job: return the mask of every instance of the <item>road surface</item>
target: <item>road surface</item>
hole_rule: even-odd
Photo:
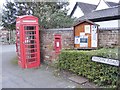
[[[54,74],[54,70],[52,68],[48,68],[47,70],[47,66],[43,65],[41,65],[41,67],[37,69],[21,69],[15,62],[14,64],[16,55],[15,50],[15,45],[5,45],[1,46],[0,45],[0,55],[2,54],[1,58],[2,60],[2,82],[1,81],[0,84],[2,83],[2,89],[3,88],[74,88],[78,86],[79,85],[66,79],[62,77],[56,77]],[[2,47],[2,50],[1,48]]]

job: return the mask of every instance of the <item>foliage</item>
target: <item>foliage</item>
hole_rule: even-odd
[[[2,17],[2,26],[5,28],[10,31],[9,38],[9,44],[12,41],[11,32],[12,34],[14,29],[15,31],[16,20],[17,16],[26,15],[33,15],[38,17],[39,19],[40,28],[56,28],[71,27],[73,23],[74,19],[72,19],[67,15],[67,11],[66,6],[69,4],[65,2],[36,2],[33,0],[30,2],[20,2],[20,0],[15,1],[17,2],[13,2],[7,1],[5,5],[4,6]]]
[[[1,25],[7,29],[11,30],[15,30],[15,26],[16,18],[17,16],[26,15],[33,15],[38,17],[39,19],[39,23],[41,27],[46,28],[55,28],[70,27],[72,26],[74,19],[70,18],[67,14],[68,9],[67,11],[66,7],[68,4],[68,2],[36,2],[33,0],[31,1],[33,2],[21,2],[18,0],[15,2],[10,2],[6,1],[8,2],[4,5],[4,8],[2,18],[3,25]]]
[[[15,30],[16,21],[16,17],[19,16],[24,15],[28,15],[32,13],[30,13],[31,9],[30,11],[31,7],[30,9],[29,4],[28,2],[13,2],[7,1],[5,5],[4,6],[2,17],[2,26],[6,28],[8,30]]]
[[[8,30],[15,30],[15,23],[16,15],[15,14],[16,10],[14,6],[14,3],[10,2],[7,2],[6,6],[5,4],[4,7],[2,17],[2,26],[6,28]]]
[[[33,14],[31,4],[33,3],[29,2],[15,2],[14,5],[15,3],[16,11],[16,16],[27,15],[32,15]]]
[[[13,32],[13,30],[15,30],[16,16],[16,11],[15,4],[12,2],[8,2],[8,0],[5,6],[4,4],[4,7],[2,15],[2,19],[1,26],[2,26],[8,30],[9,30],[9,43],[14,42],[10,39],[13,39],[11,35]]]
[[[102,49],[100,50],[87,51],[67,50],[63,50],[60,55],[59,58],[58,64],[57,64],[59,69],[62,69],[71,71],[77,74],[78,75],[88,78],[89,80],[99,85],[100,86],[111,87],[115,87],[117,82],[117,79],[118,71],[117,67],[108,65],[106,64],[99,63],[91,61],[92,56],[96,56],[107,57],[109,56],[108,53],[100,52],[104,50],[105,51],[110,51],[106,49]]]
[[[41,27],[46,28],[60,28],[71,27],[73,24],[74,19],[70,18],[67,14],[68,9],[67,11],[66,6],[69,4],[65,2],[60,2],[62,3],[58,2],[36,2],[38,3],[34,3],[33,6],[33,15],[37,16],[38,18],[39,16],[39,22]]]

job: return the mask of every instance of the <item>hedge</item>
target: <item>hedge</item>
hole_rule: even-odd
[[[109,65],[95,62],[91,61],[92,57],[92,56],[109,57],[109,56],[112,57],[107,53],[99,51],[85,51],[69,50],[63,50],[59,56],[59,60],[57,65],[59,69],[66,70],[70,71],[77,74],[78,75],[85,77],[88,79],[89,79],[89,81],[93,82],[99,86],[106,87],[116,87],[117,79],[118,72],[118,68],[114,66]],[[113,53],[112,55],[114,55]]]

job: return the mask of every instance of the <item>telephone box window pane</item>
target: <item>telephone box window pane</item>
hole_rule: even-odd
[[[32,35],[36,34],[36,31],[26,31],[25,33],[28,35]]]
[[[27,30],[35,30],[37,28],[34,26],[25,26],[24,29]]]
[[[37,61],[36,60],[36,58],[32,58],[34,59],[27,59],[28,63],[33,62]]]

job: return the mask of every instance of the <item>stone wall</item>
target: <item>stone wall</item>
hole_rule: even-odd
[[[60,29],[51,29],[41,30],[40,33],[40,38],[41,54],[41,60],[48,61],[52,61],[57,59],[58,58],[58,54],[55,53],[54,44],[54,35],[56,34],[60,34],[61,36],[62,49],[73,49],[74,47],[74,39],[73,28],[62,28]],[[99,29],[99,34],[98,39],[99,41],[98,46],[101,47],[107,47],[116,46],[120,45],[120,43],[117,41],[119,41],[118,39],[120,35],[120,31],[118,34],[118,30],[119,32],[120,30],[116,29]]]
[[[119,46],[120,45],[119,40],[119,38],[120,34],[119,29],[114,29],[116,28],[112,29],[99,29],[99,38],[98,36],[99,44],[98,42],[99,47],[110,47]]]
[[[58,55],[58,54],[55,53],[54,44],[54,35],[56,34],[60,34],[61,36],[61,43],[62,49],[73,49],[74,45],[73,36],[73,28],[63,28],[59,29],[51,29],[41,30],[40,33],[40,39],[41,53],[41,60],[48,60],[46,61],[56,60]]]

